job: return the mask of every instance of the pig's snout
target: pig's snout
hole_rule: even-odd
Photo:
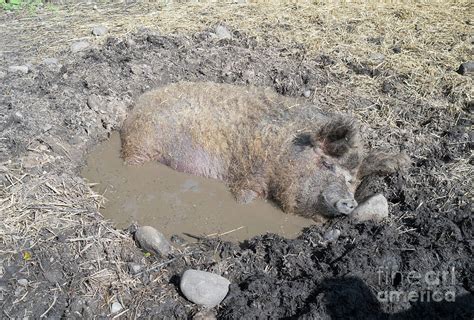
[[[352,199],[340,199],[342,200],[338,200],[335,205],[337,211],[342,214],[344,215],[348,215],[356,208],[358,204],[357,204],[356,200]]]

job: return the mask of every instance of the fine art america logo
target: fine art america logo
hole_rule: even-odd
[[[379,301],[396,303],[401,302],[439,302],[444,301],[451,302],[455,302],[455,292],[454,287],[456,283],[455,269],[453,266],[450,270],[442,271],[429,271],[425,272],[411,271],[406,272],[396,271],[386,267],[382,267],[377,271],[379,288],[394,288],[377,292],[377,297]],[[393,290],[398,287],[402,289],[399,290]],[[414,290],[416,287],[424,289]]]

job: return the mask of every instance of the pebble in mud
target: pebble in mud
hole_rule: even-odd
[[[461,64],[456,72],[462,75],[465,75],[474,74],[474,61],[469,61]]]
[[[219,304],[226,296],[229,290],[230,281],[219,275],[208,272],[190,269],[190,270],[185,271],[181,278],[180,284],[180,288],[185,297],[192,302],[206,307],[211,308]]]
[[[142,266],[139,264],[133,263],[129,263],[128,266],[129,270],[131,274],[137,274],[142,270]]]
[[[119,302],[115,301],[116,302],[113,302],[110,308],[111,313],[113,314],[118,312],[122,310],[123,308],[123,307]]]
[[[186,244],[186,240],[180,236],[178,235],[172,235],[170,239],[170,240],[173,244],[180,245],[184,245]]]
[[[170,253],[172,249],[171,245],[165,237],[164,235],[154,228],[150,226],[142,226],[138,228],[135,234],[135,238],[138,243],[142,249],[148,252],[153,253],[159,255],[166,255]]]
[[[341,235],[341,231],[338,229],[330,229],[332,230],[328,230],[323,236],[323,240],[327,242],[336,242],[340,236]]]
[[[17,281],[20,286],[26,287],[28,284],[28,280],[26,279],[20,279]]]
[[[14,113],[11,116],[11,120],[15,123],[19,123],[23,122],[24,118],[23,114],[20,112],[18,111]]]
[[[383,195],[379,194],[371,197],[362,203],[357,206],[352,213],[352,218],[359,222],[371,220],[374,221],[380,221],[387,217],[388,217],[388,203],[386,199]]]
[[[71,51],[74,53],[76,53],[84,50],[88,48],[89,48],[90,44],[86,41],[80,41],[73,43],[70,47]]]
[[[373,53],[373,54],[369,56],[370,61],[376,64],[382,63],[385,60],[385,56],[383,54],[379,53]]]
[[[230,31],[225,27],[221,25],[220,25],[215,28],[215,33],[219,39],[231,39],[232,37],[232,35]]]
[[[104,26],[100,26],[102,25],[93,27],[92,32],[93,35],[97,36],[101,36],[105,35],[108,31],[108,29]]]

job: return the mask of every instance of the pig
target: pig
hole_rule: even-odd
[[[121,128],[122,156],[127,164],[140,164],[150,161],[158,161],[178,171],[220,180],[226,183],[239,203],[248,203],[257,198],[265,198],[273,200],[286,212],[300,215],[317,220],[321,217],[330,218],[342,215],[350,215],[357,205],[354,195],[355,190],[363,177],[374,173],[388,174],[398,170],[409,161],[405,154],[390,154],[376,151],[366,152],[361,141],[358,123],[350,117],[324,111],[312,104],[293,98],[280,95],[268,88],[201,82],[178,82],[144,93],[138,100]]]

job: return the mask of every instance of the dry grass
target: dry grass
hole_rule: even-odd
[[[473,59],[472,37],[473,31],[472,3],[468,1],[449,1],[423,2],[415,4],[366,2],[356,4],[334,1],[323,3],[312,2],[294,3],[271,1],[242,4],[233,3],[193,2],[175,3],[168,1],[155,3],[111,4],[58,6],[32,15],[26,13],[18,18],[6,20],[1,26],[7,36],[19,41],[7,42],[5,52],[18,50],[18,44],[25,51],[38,59],[53,55],[69,46],[72,42],[84,39],[92,40],[91,27],[101,24],[107,26],[111,35],[123,36],[143,27],[157,29],[164,33],[191,33],[223,23],[256,39],[259,43],[271,45],[277,43],[284,45],[299,43],[305,46],[308,55],[324,53],[339,59],[332,70],[346,78],[348,70],[346,63],[380,65],[401,75],[416,99],[443,92],[457,101],[469,101],[473,95],[472,79],[458,75],[454,72],[462,62]],[[348,81],[356,81],[361,91],[372,92],[380,87],[377,77],[356,76]],[[374,59],[374,54],[383,54],[386,58],[382,61]],[[397,54],[392,53],[394,46],[402,51]]]

